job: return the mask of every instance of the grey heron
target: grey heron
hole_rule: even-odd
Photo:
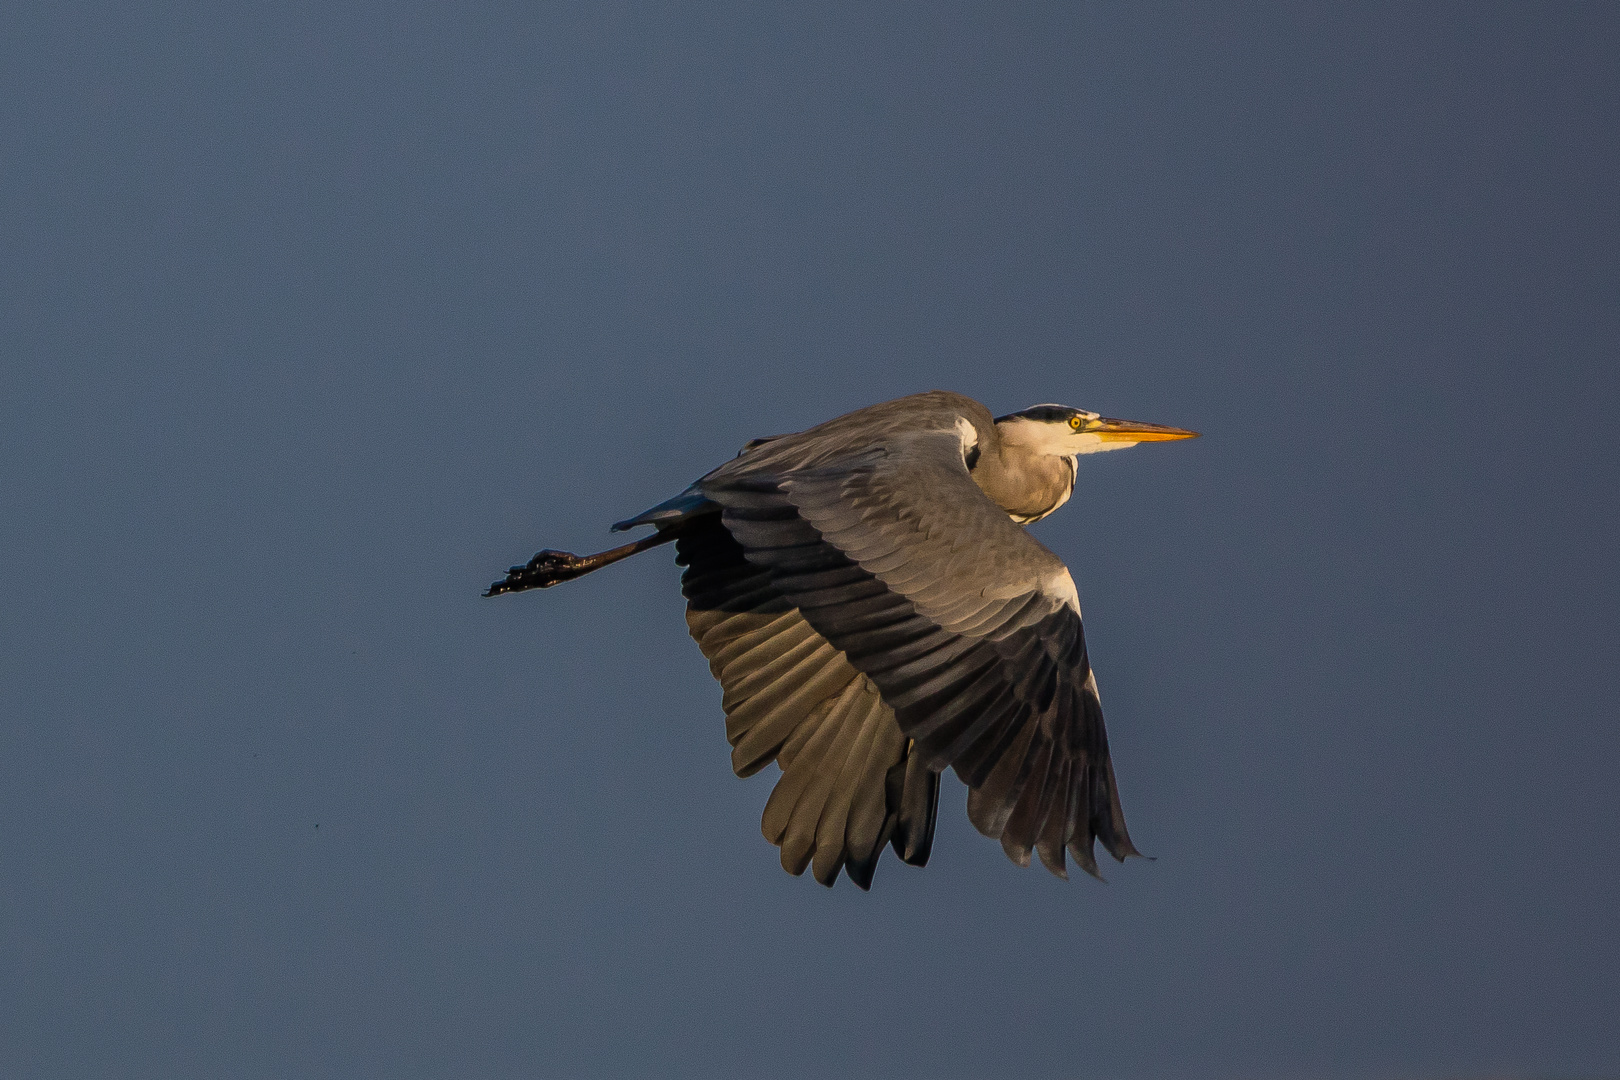
[[[690,632],[721,685],[733,770],[745,778],[774,762],[781,770],[761,822],[785,869],[831,886],[841,871],[866,890],[885,846],[907,863],[924,866],[932,849],[942,770],[952,768],[968,788],[968,819],[1024,867],[1034,852],[1052,873],[1067,878],[1065,852],[1096,877],[1095,839],[1118,861],[1135,854],[1116,789],[1095,677],[1088,662],[1075,583],[1061,560],[1022,528],[1063,506],[1075,488],[1077,456],[1150,442],[1193,438],[1197,432],[1109,418],[1067,406],[1041,405],[997,418],[970,397],[936,390],[864,408],[801,432],[756,440],[677,496],[613,526],[615,532],[650,525],[655,532],[631,544],[585,557],[546,549],[490,587],[487,596],[554,586],[666,542],[675,543]]]

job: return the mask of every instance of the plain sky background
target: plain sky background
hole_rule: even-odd
[[[0,1061],[6,1077],[1084,1077],[1167,1080],[1620,1077],[1620,532],[1616,354],[1620,311],[1620,6],[1596,4],[579,4],[178,6],[15,4],[0,19]],[[731,776],[716,686],[689,638],[667,550],[555,591],[485,601],[479,590],[542,546],[594,550],[609,523],[671,495],[753,437],[798,429],[861,405],[933,387],[970,393],[999,413],[1050,401],[1205,431],[1205,439],[1085,460],[1075,500],[1036,532],[1075,568],[1133,837],[1158,860],[1106,867],[1110,885],[1017,869],[966,823],[961,784],[947,779],[932,865],[919,872],[886,856],[871,894],[787,877],[757,825],[772,780]]]

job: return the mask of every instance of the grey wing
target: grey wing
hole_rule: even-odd
[[[695,485],[723,509],[720,519],[780,600],[874,686],[922,763],[932,771],[951,766],[970,788],[969,817],[981,833],[999,839],[1010,857],[1026,866],[1033,850],[1054,873],[1066,876],[1064,849],[1094,875],[1093,838],[1120,860],[1134,853],[1116,790],[1101,710],[1086,651],[1074,583],[1060,560],[1015,524],[978,489],[967,469],[956,421],[963,410],[948,399],[885,420],[881,436],[835,430],[832,449],[815,447],[816,428],[726,465]]]
[[[748,777],[775,760],[783,772],[765,808],[761,830],[780,849],[783,867],[795,875],[811,868],[818,882],[831,886],[842,868],[861,889],[869,888],[881,852],[891,843],[904,861],[922,866],[928,860],[937,810],[938,776],[911,753],[911,745],[875,685],[811,627],[772,582],[769,571],[750,562],[717,513],[701,513],[686,520],[676,541],[690,630],[722,686],[734,772]]]

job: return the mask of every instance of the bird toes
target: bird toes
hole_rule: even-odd
[[[570,552],[547,549],[536,553],[526,564],[509,568],[506,578],[491,585],[485,596],[492,596],[535,588],[546,588],[589,572],[584,559]]]

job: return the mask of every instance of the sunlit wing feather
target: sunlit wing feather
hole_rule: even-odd
[[[874,684],[808,623],[775,585],[770,571],[753,563],[714,512],[687,521],[677,542],[678,560],[687,567],[681,587],[688,600],[688,626],[721,686],[735,773],[747,777],[775,761],[783,770],[761,820],[764,835],[781,848],[783,866],[796,875],[811,867],[817,880],[831,886],[842,868],[859,887],[869,888],[881,851],[891,841],[903,860],[920,865],[927,861],[937,807],[937,777],[910,759],[910,744]]]

